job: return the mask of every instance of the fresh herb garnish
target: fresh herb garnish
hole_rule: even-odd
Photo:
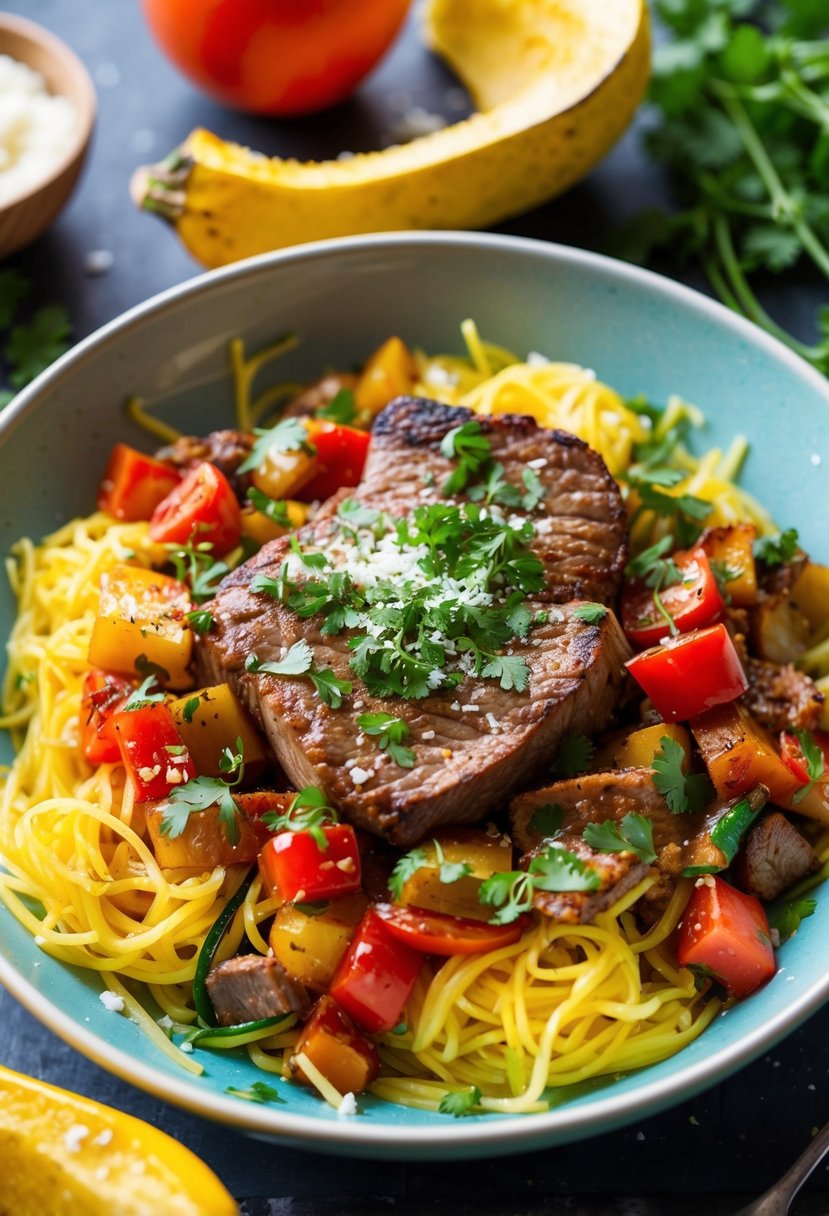
[[[530,820],[530,829],[545,838],[554,838],[561,830],[564,817],[563,807],[556,803],[545,803],[536,808]]]
[[[443,484],[441,492],[445,498],[460,494],[491,460],[491,446],[479,422],[471,420],[449,430],[441,441],[440,452],[447,460],[457,460],[457,466]]]
[[[603,605],[596,603],[589,602],[580,604],[573,610],[573,616],[582,621],[589,624],[596,624],[602,621],[608,615],[608,609]]]
[[[800,898],[789,900],[772,908],[768,916],[770,928],[777,930],[781,941],[785,941],[796,933],[802,921],[813,914],[817,905],[817,900],[810,898]]]
[[[482,1095],[480,1089],[473,1085],[466,1089],[448,1092],[441,1098],[438,1109],[440,1113],[451,1115],[457,1118],[463,1117],[471,1114],[476,1106],[480,1104]]]
[[[701,525],[712,512],[712,503],[690,494],[672,494],[667,491],[678,485],[687,475],[679,470],[668,467],[662,468],[647,468],[640,472],[633,467],[628,473],[626,478],[636,494],[638,502],[630,521],[632,528],[643,513],[652,512],[656,517],[672,520],[680,546],[690,546],[701,534]]]
[[[297,792],[286,812],[269,811],[262,816],[262,822],[273,831],[307,832],[314,840],[320,850],[325,851],[328,847],[328,841],[323,830],[324,826],[339,823],[339,818],[336,811],[329,804],[325,794],[318,786],[308,786]]]
[[[754,557],[768,566],[775,566],[791,561],[799,550],[799,536],[796,529],[790,528],[781,533],[757,538],[754,544]],[[826,338],[829,342],[829,331]]]
[[[688,762],[685,750],[679,742],[668,735],[662,735],[660,745],[652,760],[652,777],[655,787],[664,797],[670,811],[676,814],[701,812],[713,795],[713,788],[710,780],[706,774],[685,774],[683,766]]]
[[[219,582],[230,569],[225,562],[216,560],[213,556],[213,543],[208,541],[198,541],[194,538],[185,545],[169,544],[165,546],[169,554],[169,559],[174,568],[178,580],[189,586],[192,599],[197,603],[202,603],[215,595]]]
[[[404,886],[413,875],[423,868],[433,868],[433,864],[422,846],[411,850],[398,859],[388,883],[389,889],[397,902],[402,902]],[[433,839],[432,844],[434,848],[439,880],[442,884],[451,884],[471,874],[471,866],[465,862],[447,862],[442,847],[437,839]]]
[[[200,635],[204,635],[211,631],[215,623],[213,615],[209,611],[202,609],[196,609],[185,614],[185,619],[187,620],[194,632]]]
[[[238,472],[242,473],[254,470],[263,464],[272,450],[278,453],[299,452],[312,456],[316,454],[316,447],[309,441],[307,427],[299,417],[289,417],[281,420],[269,429],[254,428],[254,433],[257,437],[249,455],[239,466]]]
[[[273,1102],[280,1103],[284,1102],[277,1089],[266,1082],[260,1081],[255,1081],[247,1088],[226,1087],[225,1092],[230,1095],[239,1098],[258,1103],[263,1103]]]
[[[379,748],[384,751],[401,767],[412,768],[415,762],[415,752],[410,748],[403,746],[410,733],[410,728],[403,719],[384,712],[360,714],[357,719],[357,724],[361,731],[370,736],[377,737]]]
[[[182,716],[185,723],[192,724],[193,717],[201,702],[200,696],[189,697],[184,706]]]
[[[254,508],[280,527],[289,530],[293,527],[290,517],[287,503],[282,500],[276,500],[270,497],[256,487],[252,486],[247,489],[246,496]]]
[[[496,907],[498,911],[491,919],[492,924],[508,924],[532,909],[534,892],[538,891],[557,892],[575,892],[596,890],[600,884],[600,876],[569,850],[553,843],[532,858],[527,870],[496,873],[484,881],[479,888],[479,899],[483,904]]]
[[[804,800],[814,785],[823,778],[825,771],[825,762],[823,750],[809,731],[796,728],[793,732],[799,742],[804,763],[808,777],[808,784],[796,791],[792,798],[792,804],[797,805]]]
[[[330,402],[318,408],[314,413],[317,418],[335,423],[339,425],[349,425],[353,423],[357,415],[354,392],[347,388],[340,388]]]
[[[319,669],[313,666],[313,656],[311,648],[306,640],[302,639],[290,647],[281,660],[274,662],[261,662],[255,654],[249,654],[245,662],[245,668],[249,673],[282,676],[306,676],[312,682],[319,697],[325,704],[333,708],[340,708],[344,694],[348,695],[352,689],[351,682],[338,679],[332,669]]]
[[[146,706],[164,701],[165,693],[158,685],[156,674],[150,673],[130,695],[121,707],[123,711],[133,711]]]
[[[244,761],[242,739],[237,737],[235,752],[228,747],[224,748],[219,760],[219,768],[225,777],[196,777],[175,788],[168,794],[161,824],[161,833],[174,839],[184,832],[191,814],[217,808],[219,820],[231,845],[236,845],[240,839],[237,818],[238,813],[231,791],[242,781],[244,774]]]
[[[159,681],[169,681],[169,672],[162,666],[150,660],[145,653],[141,653],[136,657],[134,665],[137,673],[145,679],[151,677]]]
[[[650,866],[656,859],[656,854],[653,837],[653,824],[648,818],[640,814],[629,812],[619,821],[609,819],[599,823],[590,823],[585,826],[583,838],[590,847],[600,852],[618,852],[627,851],[635,854],[642,863]]]
[[[553,775],[564,778],[568,778],[586,771],[589,767],[596,748],[593,743],[586,735],[567,735],[562,738],[554,761],[550,770]]]
[[[726,603],[731,603],[731,598],[727,591],[727,584],[741,577],[743,571],[741,567],[731,567],[725,562],[715,560],[711,560],[709,564],[717,585],[718,590]]]
[[[665,621],[671,636],[676,636],[679,632],[673,618],[667,610],[661,597],[661,592],[668,587],[681,583],[683,579],[682,573],[672,558],[666,556],[674,547],[674,537],[669,534],[654,543],[628,562],[625,573],[630,577],[639,578],[651,589],[654,606]]]

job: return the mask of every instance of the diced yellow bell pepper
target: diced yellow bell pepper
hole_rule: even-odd
[[[753,549],[757,536],[755,525],[745,522],[710,529],[705,532],[699,543],[703,547],[711,562],[735,572],[735,576],[723,582],[723,590],[736,607],[749,607],[757,602],[758,590],[756,564]]]
[[[784,665],[797,660],[807,648],[810,636],[810,623],[790,592],[763,599],[750,613],[750,629],[752,653],[765,660]]]
[[[662,737],[667,736],[682,746],[685,752],[685,769],[691,765],[691,741],[687,729],[681,725],[661,723],[657,725],[638,728],[614,737],[597,750],[591,763],[591,768],[595,771],[602,772],[608,769],[650,768],[656,753],[660,750]]]
[[[413,357],[407,346],[399,337],[393,336],[384,342],[372,355],[367,362],[354,390],[355,404],[359,423],[366,425],[395,397],[411,393],[417,378],[417,368]]]
[[[234,795],[237,812],[236,821],[238,840],[235,845],[231,844],[216,807],[190,813],[183,832],[174,839],[162,832],[162,823],[167,805],[166,801],[143,804],[147,831],[158,864],[164,869],[192,868],[200,870],[255,861],[264,842],[271,833],[261,822],[262,815],[269,811],[285,813],[294,793],[278,793],[271,791],[253,791]]]
[[[315,991],[323,992],[327,989],[339,963],[355,933],[368,905],[367,897],[361,892],[330,901],[324,910],[315,915],[291,903],[283,904],[278,910],[273,922],[270,934],[270,944],[276,959],[293,977]]]
[[[193,647],[193,635],[185,616],[193,608],[187,587],[176,579],[140,567],[121,564],[102,576],[99,608],[93,627],[88,656],[90,664],[104,670],[133,675],[142,670],[141,656],[167,673],[161,682],[174,689],[187,688],[192,682],[188,669]]]
[[[279,500],[287,499],[298,492],[314,475],[317,467],[317,460],[313,447],[313,420],[306,420],[304,424],[308,432],[307,449],[303,447],[293,451],[280,451],[273,447],[269,448],[264,459],[251,473],[253,484],[272,499]]]
[[[812,634],[810,645],[824,637],[829,631],[829,567],[808,560],[792,589],[791,598],[808,621]]]
[[[497,833],[491,836],[482,829],[458,829],[438,835],[421,846],[428,863],[415,871],[403,886],[401,902],[419,908],[474,920],[489,921],[493,911],[480,902],[479,893],[482,883],[495,874],[512,870],[512,846],[509,838]],[[471,873],[451,883],[441,883],[438,851],[435,846],[436,839],[446,863],[466,863],[470,868]]]
[[[768,731],[741,706],[733,701],[707,711],[690,722],[693,734],[718,794],[724,799],[731,799],[762,783],[769,789],[772,803],[786,808],[798,788],[798,782],[783,761],[776,743]]]
[[[307,521],[308,509],[305,504],[292,500],[282,500],[286,508],[289,527],[284,527],[263,512],[256,509],[249,504],[242,509],[241,516],[242,535],[260,546],[271,540],[276,539],[301,526]]]
[[[198,690],[172,701],[169,706],[180,734],[189,751],[199,775],[215,777],[222,776],[218,761],[226,747],[236,751],[236,739],[241,739],[245,765],[244,784],[255,784],[261,777],[268,763],[269,754],[263,737],[229,685],[222,684]]]

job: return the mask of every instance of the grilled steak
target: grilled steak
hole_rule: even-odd
[[[219,1025],[230,1026],[294,1012],[306,1014],[310,1007],[310,1000],[304,987],[290,977],[275,959],[258,955],[244,955],[229,959],[211,970],[206,980],[206,985]]]
[[[808,842],[791,822],[780,812],[775,811],[763,817],[749,832],[736,867],[736,878],[743,889],[765,901],[774,900],[796,883],[820,867],[819,859]]]
[[[288,776],[298,786],[317,784],[352,823],[402,846],[412,844],[440,824],[478,822],[516,788],[531,782],[548,764],[564,734],[600,730],[612,716],[630,649],[612,612],[593,623],[580,617],[575,599],[607,600],[617,590],[626,554],[624,512],[619,492],[598,456],[574,437],[539,429],[530,418],[503,417],[479,420],[507,482],[524,490],[523,472],[531,460],[545,496],[528,547],[542,561],[544,585],[524,602],[535,615],[543,609],[547,619],[507,645],[509,658],[525,661],[531,673],[527,692],[502,687],[497,680],[466,674],[460,684],[416,699],[373,697],[349,665],[355,629],[325,635],[323,616],[302,617],[253,585],[258,576],[278,581],[293,548],[289,537],[274,541],[225,579],[215,600],[207,606],[215,625],[200,643],[201,668],[209,680],[228,680],[262,726]],[[400,518],[427,502],[442,502],[439,489],[454,466],[438,452],[445,433],[471,418],[468,411],[401,398],[378,418],[363,484],[347,495],[361,504]],[[247,672],[245,662],[253,653],[261,663],[276,662],[300,639],[311,645],[315,670],[330,668],[337,678],[351,680],[354,690],[336,710],[322,704],[309,679]],[[360,730],[358,716],[385,712],[405,721],[409,731],[405,743],[415,754],[412,768],[402,767]],[[335,569],[342,554],[342,521],[336,516],[337,499],[295,536],[302,553],[328,554]]]
[[[748,657],[742,661],[749,685],[741,701],[758,720],[775,733],[785,730],[814,730],[819,724],[824,698],[810,677],[794,668],[791,664],[782,665]]]
[[[592,849],[580,836],[562,835],[554,842],[572,853],[598,876],[600,885],[596,890],[558,892],[536,891],[533,900],[535,910],[555,920],[570,924],[588,924],[595,920],[596,916],[605,911],[636,885],[648,872],[649,868],[630,852],[607,853]],[[520,863],[522,869],[528,868],[534,856],[548,847],[547,841],[522,857]]]

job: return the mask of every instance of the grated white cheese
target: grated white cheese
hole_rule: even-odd
[[[423,732],[422,733],[421,737],[423,741],[429,741],[435,738],[435,731],[431,729]]]
[[[550,358],[539,352],[535,351],[529,351],[525,361],[528,366],[542,366],[550,364]]]
[[[104,990],[99,995],[99,1000],[109,1012],[123,1012],[124,1006],[124,1001],[123,997],[108,990]]]
[[[89,1128],[82,1124],[72,1124],[66,1131],[63,1136],[64,1145],[67,1151],[72,1153],[76,1153],[80,1152],[82,1142],[89,1136]]]
[[[0,55],[0,205],[4,205],[38,186],[49,177],[53,169],[63,158],[77,127],[77,112],[67,97],[50,95],[42,74],[7,55]]]
[[[351,1091],[343,1095],[342,1099],[337,1108],[337,1115],[341,1117],[348,1117],[356,1115],[358,1113],[355,1095]]]
[[[104,1128],[93,1138],[92,1143],[98,1146],[105,1147],[110,1144],[113,1138],[113,1134],[112,1130],[108,1128]]]
[[[358,766],[355,766],[350,770],[352,783],[358,786],[364,784],[372,775],[371,771],[369,771]]]

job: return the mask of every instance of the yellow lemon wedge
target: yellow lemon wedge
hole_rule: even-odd
[[[214,1173],[195,1155],[171,1137],[144,1122],[96,1102],[0,1067],[0,1216],[138,1216],[236,1216],[237,1205]]]
[[[171,221],[190,253],[209,267],[301,242],[366,232],[417,229],[484,227],[543,203],[579,180],[603,156],[628,125],[644,93],[649,73],[649,33],[646,0],[431,0],[426,13],[426,39],[467,87],[478,110],[469,118],[404,144],[342,160],[311,162],[266,157],[197,128],[164,163],[137,170],[131,186],[135,202]]]

